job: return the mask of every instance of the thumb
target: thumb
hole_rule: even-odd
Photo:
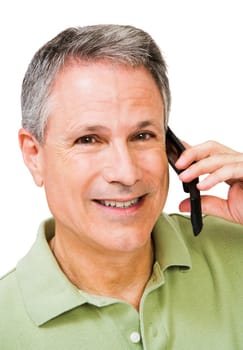
[[[232,217],[229,210],[228,206],[227,201],[221,198],[215,196],[205,195],[201,196],[201,200],[202,212],[204,214],[212,215],[216,216],[232,221]],[[181,202],[179,206],[179,210],[182,212],[190,212],[190,199],[188,198]]]

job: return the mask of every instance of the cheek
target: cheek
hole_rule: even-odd
[[[158,150],[153,151],[155,152],[149,152],[141,156],[140,161],[141,167],[157,181],[163,181],[167,179],[168,179],[168,163],[166,153],[160,149]]]
[[[168,193],[169,181],[169,171],[167,157],[165,152],[159,151],[152,154],[148,158],[143,160],[146,162],[146,166],[145,177],[147,176],[147,181],[150,185],[151,189],[153,193],[153,200],[151,204],[151,208],[152,212],[156,213],[160,213],[163,209],[165,204]]]
[[[99,165],[99,161],[94,157],[75,152],[75,153],[68,152],[64,154],[56,152],[57,153],[47,155],[45,163],[45,175],[49,178],[55,177],[58,183],[66,181],[67,183],[72,181],[77,182],[82,182],[90,177],[96,172]]]

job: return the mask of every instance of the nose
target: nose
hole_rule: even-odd
[[[126,186],[131,186],[140,180],[141,176],[141,170],[138,164],[138,160],[135,153],[128,149],[128,145],[114,145],[110,146],[110,150],[107,154],[107,159],[105,162],[103,170],[103,176],[105,180],[109,183],[119,183]]]

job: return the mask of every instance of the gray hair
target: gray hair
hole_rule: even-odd
[[[69,28],[60,33],[37,51],[29,65],[23,81],[21,98],[22,112],[22,126],[28,130],[40,143],[44,143],[46,123],[50,112],[50,105],[48,103],[53,83],[58,73],[72,58],[82,61],[91,61],[106,60],[116,63],[126,65],[133,67],[143,66],[149,70],[157,85],[161,93],[164,103],[165,125],[167,125],[171,99],[166,64],[159,48],[149,34],[135,27],[122,25],[95,25],[83,27]]]

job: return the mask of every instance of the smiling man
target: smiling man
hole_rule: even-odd
[[[55,217],[55,235],[50,243],[63,270],[79,288],[102,295],[104,291],[109,295],[131,302],[137,309],[145,285],[151,273],[152,252],[150,235],[155,222],[163,208],[167,194],[168,182],[168,168],[165,147],[165,134],[162,98],[156,84],[148,71],[142,67],[135,68],[123,66],[114,66],[105,61],[94,63],[79,63],[70,61],[58,75],[52,87],[51,104],[51,111],[46,127],[45,143],[40,147],[25,129],[20,130],[21,145],[27,165],[30,169],[37,185],[44,184],[50,209]],[[94,272],[98,264],[104,273],[93,284]],[[71,251],[75,258],[66,265]],[[136,261],[142,262],[136,266]]]
[[[202,201],[204,212],[218,216],[206,216],[201,237],[193,238],[189,219],[185,216],[162,214],[168,191],[168,165],[165,143],[165,137],[170,104],[170,94],[165,63],[157,46],[148,34],[131,26],[101,25],[67,29],[42,47],[35,55],[24,78],[22,97],[23,125],[18,134],[24,160],[36,184],[44,187],[52,218],[41,224],[36,242],[30,251],[0,283],[1,316],[0,327],[0,348],[6,350],[29,349],[174,349],[237,349],[243,340],[241,315],[243,310],[242,285],[243,214],[239,214],[239,204],[242,200],[243,155],[216,143],[207,143],[186,149],[176,166],[185,170],[179,175],[184,182],[203,174],[210,173],[198,186],[201,190],[209,188],[222,180],[231,183],[228,200],[205,197]],[[188,199],[180,205],[182,210],[188,210]]]

